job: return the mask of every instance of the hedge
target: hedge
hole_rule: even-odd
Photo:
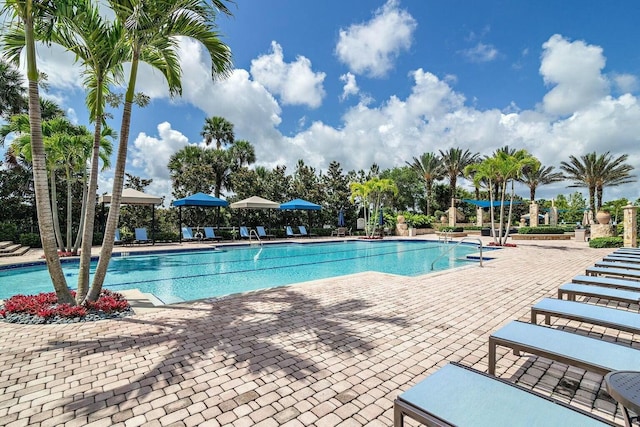
[[[518,230],[518,234],[564,234],[564,228],[560,227],[520,227]]]
[[[594,248],[618,248],[623,246],[623,241],[622,237],[599,237],[590,239],[589,243],[589,247]]]

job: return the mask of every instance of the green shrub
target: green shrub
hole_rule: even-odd
[[[169,231],[160,231],[156,233],[154,237],[155,241],[166,242],[170,242],[179,241],[179,237],[178,233]]]
[[[101,232],[94,232],[92,242],[93,245],[102,245],[104,234]]]
[[[595,238],[590,239],[589,243],[589,247],[594,248],[618,248],[623,246],[623,239],[620,237],[601,237]]]
[[[463,229],[467,231],[479,231],[486,227],[478,226],[464,226]]]
[[[549,227],[520,227],[518,230],[518,234],[564,234],[565,230],[563,227],[553,227],[547,226]]]
[[[402,212],[401,214],[405,217],[405,221],[409,227],[420,228],[431,228],[433,223],[435,222],[435,217],[422,214],[417,214],[409,212]]]
[[[440,231],[443,232],[462,232],[464,231],[463,227],[456,227],[447,226],[440,228]]]
[[[16,225],[8,222],[0,222],[0,241],[16,241],[18,237],[18,231]]]
[[[28,246],[34,248],[38,248],[42,247],[41,240],[39,234],[33,233],[22,233],[24,234],[20,234],[18,241],[21,245],[26,246]]]

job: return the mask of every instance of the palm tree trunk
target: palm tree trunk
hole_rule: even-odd
[[[85,218],[85,214],[87,207],[87,192],[88,192],[86,180],[86,169],[83,172],[82,184],[83,182],[83,192],[81,210],[80,217],[80,221],[75,241],[71,252],[75,255],[77,255],[78,249],[82,241],[84,230]]]
[[[95,213],[97,186],[98,179],[99,157],[101,134],[102,118],[102,114],[97,114],[94,132],[94,137],[88,186],[86,187],[87,193],[83,219],[84,225],[82,229],[82,244],[80,256],[80,263],[78,276],[76,301],[83,301],[89,289],[89,281],[91,257],[91,252],[95,222]],[[101,90],[102,84],[97,85],[99,93],[95,98],[102,99]],[[115,238],[115,227],[112,232]],[[102,105],[102,101],[98,101],[98,105]]]
[[[43,141],[41,116],[39,100],[38,81],[38,72],[36,66],[35,47],[32,22],[25,23],[25,43],[27,54],[29,89],[29,112],[34,186],[37,210],[38,225],[45,258],[50,277],[59,302],[73,304],[74,301],[68,288],[57,251],[49,193],[45,153]]]
[[[66,222],[67,226],[66,233],[66,246],[65,251],[69,253],[72,249],[72,244],[73,232],[72,228],[73,224],[72,219],[72,191],[71,174],[67,171],[67,215]]]
[[[130,77],[124,103],[119,145],[117,154],[111,202],[104,235],[102,247],[100,252],[98,264],[95,271],[93,282],[86,299],[93,301],[97,300],[101,292],[107,270],[112,254],[114,244],[115,230],[118,224],[122,192],[123,188],[131,117],[132,106],[139,62],[139,53],[135,52],[132,59]]]
[[[58,245],[58,250],[64,253],[64,243],[60,227],[59,220],[57,198],[57,187],[55,177],[55,172],[56,171],[52,170],[50,175],[51,179],[51,191],[52,213],[55,235]]]

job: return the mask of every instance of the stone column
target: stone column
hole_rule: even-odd
[[[550,217],[548,212],[546,214],[545,212],[544,218],[544,222],[546,226],[547,224],[547,227],[550,223]]]
[[[552,206],[550,214],[550,225],[553,226],[557,226],[558,224],[558,209],[554,206]]]
[[[623,243],[624,247],[637,247],[637,206],[628,205],[623,208],[624,214],[624,220]]]
[[[531,202],[529,209],[530,221],[529,223],[530,227],[537,227],[539,224],[538,219],[539,211],[539,207],[537,203],[533,202],[532,204]]]
[[[448,210],[448,214],[449,226],[454,227],[455,227],[457,218],[457,211],[455,207],[450,207]]]
[[[482,207],[477,207],[476,212],[477,219],[476,222],[476,226],[481,227],[483,226],[483,213],[484,211]]]

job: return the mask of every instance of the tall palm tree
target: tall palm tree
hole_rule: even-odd
[[[68,288],[57,250],[47,178],[46,158],[41,125],[41,116],[38,81],[40,77],[37,66],[35,43],[36,39],[36,28],[51,28],[56,22],[56,15],[58,9],[69,5],[69,1],[44,2],[32,0],[5,0],[4,5],[0,11],[2,15],[11,17],[13,24],[24,29],[25,39],[24,48],[25,52],[28,86],[29,111],[31,143],[31,149],[33,157],[33,174],[38,223],[46,264],[59,302],[73,304],[74,300]],[[5,57],[16,64],[20,59],[20,49],[11,50],[6,48],[6,40],[5,45]]]
[[[210,145],[214,140],[216,143],[216,149],[221,149],[222,147],[233,143],[235,138],[234,132],[233,128],[234,128],[233,124],[222,117],[215,116],[206,119],[201,134],[205,139],[206,145]]]
[[[530,200],[533,204],[535,200],[535,194],[538,186],[551,184],[551,183],[563,181],[565,178],[561,172],[553,172],[554,166],[549,166],[545,167],[541,166],[538,168],[526,168],[522,173],[520,180],[522,182],[530,188]]]
[[[406,162],[421,178],[425,186],[426,206],[426,215],[431,215],[432,190],[434,182],[443,178],[443,172],[444,172],[442,160],[436,154],[429,152],[421,154],[423,155],[419,157],[413,157],[413,163]]]
[[[115,232],[117,226],[122,193],[130,127],[132,106],[134,101],[136,80],[140,61],[147,63],[161,72],[166,78],[171,96],[181,95],[181,72],[177,50],[180,37],[186,36],[198,41],[205,47],[211,58],[213,78],[229,75],[232,66],[230,49],[220,40],[215,28],[215,19],[218,12],[231,15],[222,0],[213,0],[211,4],[202,0],[109,0],[110,7],[115,13],[117,20],[123,24],[125,41],[130,53],[131,69],[125,96],[119,143],[115,166],[111,205],[107,220],[102,248],[91,288],[87,296],[89,300],[97,299],[101,291],[113,248]]]
[[[569,187],[587,187],[589,194],[589,205],[592,212],[595,213],[596,211],[595,195],[597,184],[596,172],[597,154],[594,152],[583,155],[579,158],[572,155],[569,158],[569,162],[562,161],[560,164],[560,168],[567,174],[567,179],[574,181]]]
[[[467,149],[463,150],[459,148],[451,148],[447,151],[440,150],[440,156],[443,164],[444,174],[448,176],[451,194],[451,207],[455,207],[455,197],[458,177],[463,176],[463,172],[467,166],[477,162],[479,157],[478,153],[472,153]]]

